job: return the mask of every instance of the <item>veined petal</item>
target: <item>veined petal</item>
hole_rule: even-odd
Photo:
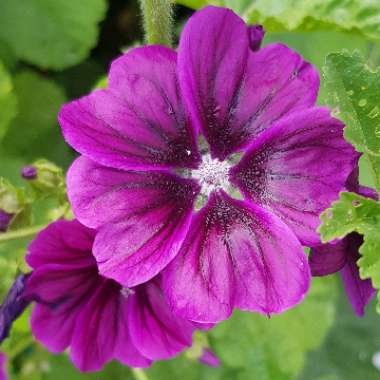
[[[50,264],[58,264],[64,266],[66,265],[72,268],[88,266],[94,265],[94,258],[90,255],[95,234],[94,230],[92,230],[84,226],[77,221],[70,221],[60,220],[51,224],[37,235],[37,236],[29,246],[26,258],[27,263],[34,269]]]
[[[121,314],[120,310],[127,301],[120,293],[120,286],[113,281],[105,280],[103,282],[92,295],[92,296],[82,309],[77,319],[71,345],[70,357],[78,368],[82,371],[96,371],[101,369],[103,365],[113,358],[119,337],[119,332],[120,323],[119,318]]]
[[[158,171],[145,172],[127,171],[103,167],[84,157],[75,160],[68,174],[68,191],[74,212],[77,218],[86,225],[99,229],[94,245],[93,253],[97,260],[100,272],[104,276],[114,279],[127,287],[135,286],[152,278],[159,272],[175,257],[186,234],[192,215],[192,207],[199,188],[195,181],[182,178],[168,172]]]
[[[230,154],[237,151],[248,144],[251,138],[266,128],[273,122],[291,111],[311,106],[315,104],[319,87],[319,77],[317,71],[298,54],[281,44],[273,44],[261,49],[256,53],[250,51],[249,42],[249,29],[240,18],[228,9],[212,7],[207,7],[192,16],[186,25],[180,39],[178,58],[178,73],[182,92],[193,121],[204,133],[210,145],[213,156],[222,160]]]
[[[363,280],[360,278],[358,264],[357,266],[357,261],[360,257],[359,252],[359,248],[363,241],[363,239],[358,233],[350,233],[345,239],[347,242],[347,253],[346,251],[347,262],[341,271],[341,275],[346,293],[350,303],[356,314],[360,317],[364,316],[365,308],[376,292],[372,285],[371,280]]]
[[[153,281],[134,288],[135,294],[130,296],[129,311],[129,325],[131,337],[133,342],[136,347],[144,356],[153,360],[159,360],[171,358],[187,347],[190,347],[192,343],[192,334],[194,330],[194,325],[190,322],[179,317],[173,314],[166,302],[159,286]]]
[[[195,132],[191,127],[180,97],[176,74],[176,53],[170,49],[159,45],[132,49],[112,63],[109,78],[109,88],[105,90],[98,90],[87,96],[64,105],[59,114],[59,119],[65,139],[77,151],[106,166],[125,169],[154,169],[166,167],[194,167],[199,159],[195,138]]]
[[[249,200],[267,207],[281,218],[290,226],[305,245],[314,245],[320,242],[316,229],[319,224],[319,214],[329,206],[333,200],[337,199],[340,191],[344,189],[346,179],[357,164],[359,154],[343,138],[343,124],[338,120],[331,117],[328,110],[324,108],[313,108],[296,112],[280,120],[272,127],[259,135],[237,166],[233,167],[230,172],[230,181],[237,185]]]
[[[235,307],[245,310],[260,312],[266,314],[282,312],[300,302],[309,288],[310,274],[306,257],[299,242],[293,233],[281,220],[261,207],[232,199],[225,192],[212,193],[208,203],[194,218],[188,234],[179,254],[164,272],[164,288],[169,302],[175,313],[190,320],[201,322],[217,322],[228,318]]]
[[[346,264],[347,259],[346,257],[347,243],[345,239],[332,243],[322,244],[311,248],[309,259],[309,263],[312,275],[315,276],[323,276],[331,274],[337,272],[343,268]]]

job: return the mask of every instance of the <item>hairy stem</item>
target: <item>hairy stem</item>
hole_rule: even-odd
[[[33,236],[47,226],[45,225],[37,225],[39,226],[34,226],[20,229],[3,233],[0,233],[0,243],[18,239],[25,238]]]
[[[172,42],[172,27],[173,21],[172,14],[173,6],[171,0],[140,0],[141,9],[143,15],[146,43],[151,44],[155,44],[171,46]]]

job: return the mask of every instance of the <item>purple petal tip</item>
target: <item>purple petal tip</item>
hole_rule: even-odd
[[[23,294],[28,276],[28,274],[19,274],[16,278],[13,284],[0,307],[0,344],[9,334],[9,332],[13,323],[22,313],[27,306],[28,306],[29,302],[23,298]]]
[[[0,209],[0,232],[5,232],[7,229],[14,215],[15,214],[8,213],[3,210]]]
[[[253,52],[260,50],[261,44],[265,34],[265,30],[263,26],[258,24],[253,25],[248,27],[249,41],[250,47]]]
[[[204,348],[203,351],[202,355],[198,359],[200,363],[204,364],[211,367],[216,367],[220,366],[221,363],[219,358],[218,358],[214,352],[207,348]]]
[[[33,166],[24,166],[21,171],[21,175],[23,179],[30,180],[35,179],[37,176],[37,169]]]

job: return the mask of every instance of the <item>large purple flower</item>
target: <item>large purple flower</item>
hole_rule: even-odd
[[[39,234],[30,246],[27,261],[34,270],[28,280],[24,294],[25,298],[36,300],[37,304],[33,310],[31,322],[33,335],[51,351],[55,353],[61,352],[70,346],[70,355],[76,366],[83,371],[98,370],[111,359],[116,359],[127,365],[135,367],[149,366],[152,360],[169,358],[191,344],[194,325],[174,315],[165,302],[157,278],[145,284],[131,289],[123,287],[114,281],[104,278],[98,274],[96,262],[91,253],[94,236],[94,232],[75,221],[59,221],[52,224]]]
[[[311,271],[314,276],[323,276],[338,272],[340,273],[346,293],[350,303],[356,314],[360,317],[364,316],[365,308],[376,292],[372,285],[371,280],[361,280],[357,263],[360,257],[359,249],[363,242],[363,237],[359,234],[354,232],[342,239],[329,243],[316,246],[311,249],[309,260]],[[358,184],[358,167],[351,174],[347,180],[346,187],[348,191],[354,192],[366,197],[374,199],[378,198],[377,193],[372,189]]]
[[[358,157],[342,137],[343,123],[331,117],[327,109],[315,106],[319,85],[318,72],[298,54],[281,44],[273,44],[254,52],[250,47],[251,31],[230,9],[207,7],[191,16],[180,38],[178,53],[161,45],[133,49],[112,63],[109,75],[109,87],[65,105],[60,112],[59,118],[65,140],[83,155],[75,161],[68,174],[68,193],[75,215],[85,225],[100,230],[95,239],[94,252],[101,273],[129,287],[148,281],[171,263],[165,273],[165,292],[172,307],[181,316],[200,322],[216,322],[228,317],[234,307],[265,313],[279,313],[302,300],[309,286],[309,268],[300,243],[314,244],[320,241],[315,231],[319,223],[318,216],[339,194]]]

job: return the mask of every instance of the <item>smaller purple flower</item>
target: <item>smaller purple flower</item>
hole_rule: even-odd
[[[204,348],[202,354],[199,359],[198,359],[200,363],[204,364],[211,367],[216,367],[220,366],[221,363],[220,360],[213,351],[208,348]]]
[[[0,232],[5,232],[8,228],[9,225],[11,221],[14,216],[14,214],[5,212],[5,211],[0,209]]]
[[[76,221],[65,221],[61,220],[51,224],[37,236],[30,246],[26,261],[34,269],[27,285],[25,296],[37,301],[31,317],[32,333],[41,342],[53,353],[61,352],[70,346],[70,356],[75,365],[82,371],[93,371],[100,370],[104,364],[113,359],[132,367],[145,367],[150,365],[152,361],[170,358],[192,343],[192,335],[195,325],[172,314],[163,297],[157,277],[147,283],[131,288],[124,288],[115,281],[99,276],[95,258],[91,255],[95,232]]]
[[[23,294],[26,284],[27,279],[29,275],[25,274],[19,274],[16,278],[13,284],[0,307],[0,343],[7,337],[8,337],[10,329],[14,320],[18,318],[29,304],[29,302],[23,298]]]
[[[0,352],[0,380],[8,380],[8,377],[6,367],[6,356],[4,353]]]
[[[312,248],[309,258],[309,262],[311,270],[313,276],[322,276],[331,274],[339,271],[342,279],[347,296],[357,316],[362,317],[366,306],[372,298],[376,292],[370,280],[362,280],[360,277],[357,262],[360,257],[359,249],[363,242],[363,237],[357,233],[351,233],[343,239],[329,243],[316,246]],[[376,193],[373,189],[359,185],[358,180],[358,168],[356,168],[349,177],[346,183],[347,190],[369,198],[376,199],[378,198]]]
[[[21,177],[27,180],[32,180],[36,178],[37,176],[37,170],[34,166],[28,165],[30,166],[24,166],[21,171]]]
[[[251,49],[255,52],[259,50],[266,31],[265,30],[263,26],[258,24],[254,24],[256,25],[253,25],[248,28],[249,38],[249,44]]]

